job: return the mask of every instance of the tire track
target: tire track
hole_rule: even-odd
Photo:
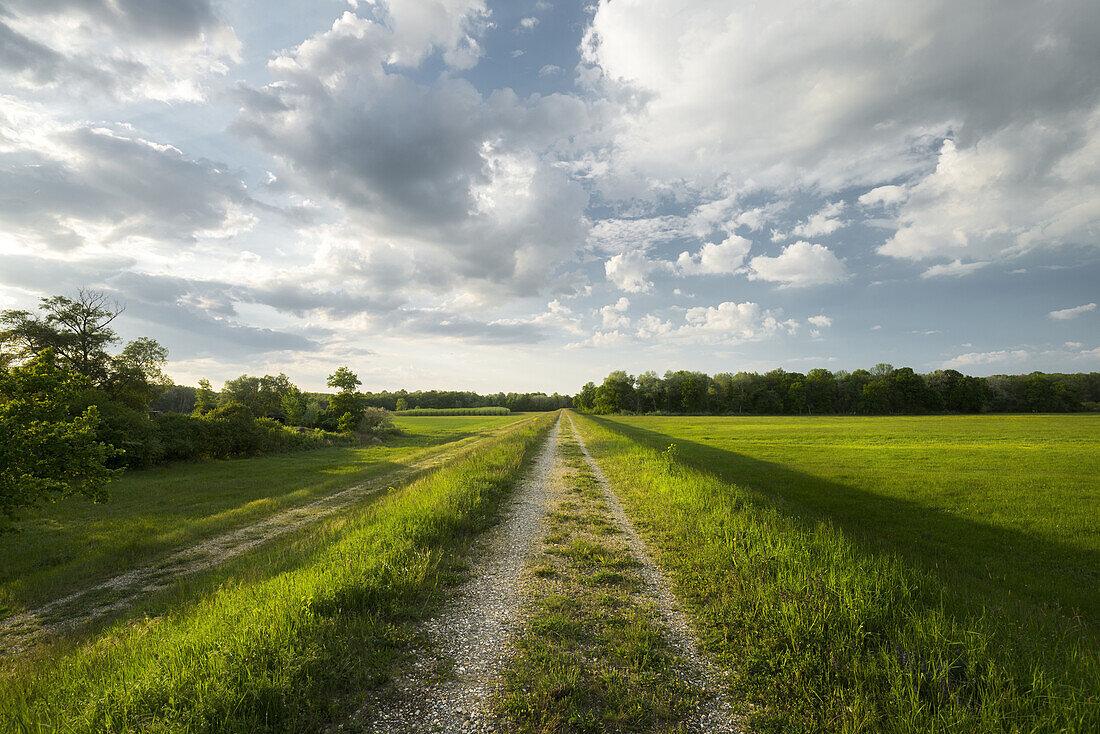
[[[497,729],[485,707],[507,653],[507,642],[519,624],[523,593],[520,581],[523,566],[541,532],[551,486],[562,470],[557,448],[562,413],[552,429],[531,470],[516,489],[500,523],[486,534],[483,551],[474,563],[469,578],[443,613],[424,625],[431,652],[414,662],[409,672],[395,679],[389,689],[367,707],[376,709],[376,716],[365,724],[365,730],[382,734],[409,732],[491,732]],[[354,719],[367,718],[365,713]]]
[[[640,575],[655,606],[662,616],[670,644],[691,666],[688,682],[709,693],[700,703],[689,724],[689,731],[718,734],[742,732],[743,728],[734,715],[732,706],[722,692],[721,672],[700,651],[689,621],[672,592],[667,579],[652,559],[643,541],[636,531],[598,465],[592,457],[570,416],[570,428],[584,458],[601,489],[613,520],[621,532],[632,554],[640,564]]]

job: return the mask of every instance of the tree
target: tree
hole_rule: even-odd
[[[249,408],[255,417],[268,417],[285,420],[287,416],[284,407],[284,398],[299,390],[284,373],[275,376],[267,375],[260,377],[251,376],[246,374],[225,383],[219,399],[222,404],[239,403]]]
[[[85,376],[95,384],[107,376],[106,363],[110,360],[105,349],[119,339],[110,325],[124,311],[123,307],[100,292],[81,289],[74,300],[61,295],[40,299],[39,311],[43,313],[39,318],[26,311],[4,311],[0,319],[8,328],[4,333],[5,339],[12,343],[21,358],[26,361],[46,349],[54,349],[59,361],[75,373]]]
[[[87,380],[58,365],[52,349],[47,349],[27,364],[9,369],[0,369],[0,512],[7,520],[0,528],[17,518],[18,511],[61,496],[79,494],[98,502],[106,501],[106,485],[117,472],[106,467],[105,462],[117,452],[97,439],[98,409],[92,405],[74,417],[69,408],[78,391],[87,387]]]
[[[308,398],[296,385],[290,385],[281,397],[281,409],[287,425],[300,426],[305,425],[309,404]]]
[[[664,401],[663,394],[664,390],[662,380],[653,370],[641,373],[636,380],[636,393],[638,408],[638,412],[657,412]]]
[[[616,413],[628,410],[634,406],[634,379],[624,371],[618,370],[610,373],[596,391],[595,406],[596,412],[605,414]]]
[[[688,373],[680,383],[680,407],[683,413],[699,413],[705,409],[706,383],[699,375]]]
[[[111,358],[107,375],[103,383],[103,389],[116,400],[136,410],[143,410],[171,385],[171,381],[163,371],[163,365],[167,362],[168,351],[153,339],[141,337],[129,343],[117,357]]]
[[[573,399],[573,407],[583,412],[593,412],[595,409],[595,404],[597,389],[594,382],[590,381],[583,386],[581,392]]]
[[[199,416],[205,415],[213,410],[217,407],[217,395],[212,389],[208,379],[203,378],[198,381],[199,387],[196,396],[193,414]]]
[[[832,413],[836,410],[837,387],[835,376],[827,369],[814,369],[807,373],[804,383],[806,390],[806,407],[810,413]]]
[[[355,373],[351,372],[346,366],[342,366],[327,378],[327,385],[343,392],[355,392],[362,383]]]
[[[403,411],[408,410],[408,403],[405,397],[401,397],[396,400],[395,409],[397,411]]]
[[[81,289],[76,297],[56,296],[40,299],[38,316],[24,310],[8,310],[0,313],[0,349],[9,363],[27,363],[48,348],[54,351],[58,364],[87,379],[89,387],[104,391],[110,397],[140,412],[170,383],[163,371],[168,352],[153,339],[143,337],[131,342],[115,357],[107,349],[119,340],[111,325],[124,311],[123,307],[101,292]]]
[[[344,433],[352,433],[357,430],[364,414],[364,407],[356,389],[361,383],[358,377],[346,367],[340,367],[331,375],[327,379],[327,384],[339,390],[329,401],[328,407],[322,419],[325,426],[334,428]]]

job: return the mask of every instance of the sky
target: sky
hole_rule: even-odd
[[[100,289],[127,307],[117,326],[122,337],[153,336],[169,349],[168,374],[181,384],[282,371],[306,389],[319,389],[336,366],[349,365],[369,390],[433,388],[574,393],[612,370],[849,370],[887,362],[922,372],[948,367],[975,374],[1100,370],[1100,8],[1094,0],[825,0],[821,2],[454,0],[3,0],[0,4],[0,308],[33,308],[41,296]]]

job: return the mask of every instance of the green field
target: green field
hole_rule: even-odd
[[[249,459],[176,464],[127,473],[109,486],[110,501],[98,505],[72,497],[26,515],[19,533],[0,534],[0,619],[67,593],[72,589],[122,572],[215,535],[257,522],[278,512],[352,486],[406,469],[411,463],[456,450],[531,415],[515,414],[496,417],[402,418],[395,422],[403,434],[388,438],[383,444],[362,448],[332,448]]]
[[[1100,720],[1100,637],[1100,415],[878,418],[596,418],[586,424],[594,454],[675,575],[711,647],[736,674],[740,695],[763,706],[757,725],[774,729],[882,728],[888,720],[894,729],[1088,730]]]
[[[665,574],[717,675],[704,688],[668,634],[621,524],[615,520],[570,426],[560,430],[546,513],[525,563],[524,615],[492,701],[500,732],[680,731],[699,700],[729,700],[753,732],[1092,732],[1100,729],[1100,415],[870,418],[597,417],[571,414],[580,436]],[[359,485],[376,488],[333,511],[191,573],[171,575],[165,587],[126,600],[115,613],[52,634],[0,663],[0,731],[319,731],[342,723],[351,729],[394,702],[387,681],[412,675],[417,693],[435,691],[454,671],[413,665],[432,644],[424,631],[464,577],[476,572],[480,540],[540,449],[556,413],[527,415],[398,417],[399,434],[380,444],[229,461],[171,465],[123,475],[105,506],[67,499],[27,519],[23,533],[0,537],[0,619],[114,575],[163,563],[169,554]]]
[[[93,640],[67,639],[37,648],[0,668],[0,731],[312,731],[361,704],[363,693],[385,678],[415,630],[415,623],[434,610],[443,592],[461,570],[459,553],[494,520],[496,509],[550,425],[552,414],[526,421],[466,422],[467,430],[502,429],[427,475],[376,500],[274,541],[203,576],[180,583],[130,616],[99,631]],[[428,423],[427,434],[452,435],[444,424]],[[236,467],[255,467],[256,459],[236,463]]]

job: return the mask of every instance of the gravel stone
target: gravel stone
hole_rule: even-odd
[[[524,564],[542,533],[542,519],[546,516],[551,482],[561,462],[557,452],[561,415],[553,427],[529,474],[518,484],[499,524],[486,533],[481,551],[473,563],[469,580],[458,589],[454,598],[440,615],[425,624],[424,630],[430,641],[429,650],[413,663],[409,671],[394,679],[383,703],[370,706],[380,709],[364,728],[374,733],[423,732],[461,733],[502,731],[486,706],[509,652],[508,643],[520,624],[522,598],[521,575]]]

